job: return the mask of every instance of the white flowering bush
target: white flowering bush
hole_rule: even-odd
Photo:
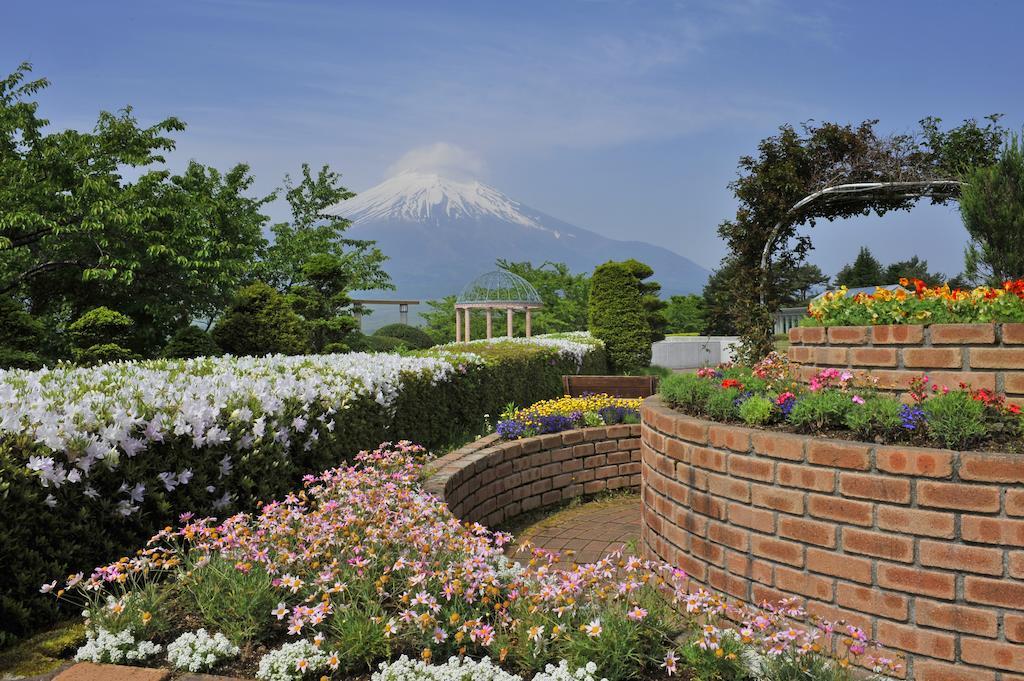
[[[292,681],[327,670],[331,665],[331,658],[311,642],[307,640],[302,640],[288,643],[266,654],[260,659],[256,676],[265,681]]]
[[[396,661],[381,663],[377,671],[371,677],[372,681],[522,681],[522,677],[508,672],[496,665],[487,657],[477,660],[466,657],[452,657],[442,664],[432,664],[419,660],[411,660],[404,655]],[[531,681],[608,681],[596,678],[597,666],[592,661],[584,667],[572,670],[566,660],[561,660],[557,666],[550,664],[546,665],[545,670],[536,674]]]
[[[77,651],[75,657],[75,661],[87,661],[97,663],[120,664],[143,662],[159,654],[161,650],[161,645],[145,640],[137,641],[132,629],[129,628],[113,633],[101,628],[94,631],[88,631],[86,641]]]
[[[545,670],[536,674],[531,681],[598,681],[597,673],[597,665],[590,661],[586,665],[575,670],[571,670],[566,660],[561,660],[557,666],[550,664],[546,665]],[[602,677],[599,681],[609,681]]]
[[[167,645],[167,659],[174,668],[193,672],[208,671],[224,661],[238,656],[240,652],[239,647],[231,643],[224,634],[218,632],[211,636],[205,629],[201,628],[194,632],[186,632]]]

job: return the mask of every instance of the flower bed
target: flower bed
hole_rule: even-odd
[[[816,619],[797,629],[791,623],[806,614],[792,603],[764,609],[739,606],[691,586],[685,574],[660,562],[613,555],[594,564],[559,570],[544,551],[533,551],[528,566],[510,562],[502,548],[512,538],[477,525],[461,524],[445,505],[418,487],[423,449],[405,442],[357,456],[357,464],[307,477],[303,491],[265,505],[257,515],[239,514],[220,522],[186,515],[177,529],[165,528],[137,555],[97,569],[91,576],[72,575],[58,593],[84,606],[91,638],[79,656],[164,663],[166,645],[175,664],[273,679],[288,679],[360,673],[382,662],[373,678],[479,678],[515,681],[514,673],[539,681],[648,678],[663,670],[672,675],[686,666],[711,678],[742,679],[754,672],[767,681],[807,677],[801,670],[824,670],[827,664],[818,652],[840,643],[851,657],[867,653],[867,637],[857,628]],[[810,678],[844,681],[852,676],[834,664],[828,676],[812,674]],[[737,622],[738,634],[721,628]]]
[[[204,513],[248,507],[292,488],[303,474],[337,464],[360,449],[389,438],[414,437],[429,445],[440,445],[480,427],[486,413],[496,413],[508,402],[528,403],[560,394],[562,373],[605,371],[602,345],[584,335],[572,334],[517,342],[457,344],[411,354],[359,354],[294,357],[277,356],[116,363],[83,369],[63,365],[34,372],[0,370],[0,554],[5,578],[0,589],[0,636],[43,624],[53,611],[35,593],[42,575],[76,570],[125,550],[186,510]]]
[[[888,648],[907,654],[907,676],[920,680],[1013,678],[1024,669],[1024,459],[1003,454],[954,451],[837,440],[728,425],[681,414],[652,397],[642,407],[643,472],[642,481],[644,555],[685,569],[695,582],[749,603],[793,597],[810,612],[851,622]]]
[[[614,397],[604,394],[597,394],[580,397],[563,396],[557,399],[540,401],[524,408],[518,408],[513,405],[506,408],[496,426],[496,430],[502,438],[510,440],[580,428],[622,424],[639,424],[640,399]]]

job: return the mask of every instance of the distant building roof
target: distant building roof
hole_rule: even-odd
[[[883,285],[849,288],[846,292],[846,297],[853,297],[861,293],[871,295],[879,288],[891,291],[902,290],[909,293],[911,291],[898,284],[890,284],[888,285]],[[827,293],[835,293],[839,289],[832,289],[815,296],[812,300],[818,300]]]

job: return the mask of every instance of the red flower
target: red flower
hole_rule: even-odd
[[[1019,405],[1015,404],[1009,404],[1007,408],[1011,413],[1016,414],[1020,414],[1021,412],[1021,408]]]
[[[722,381],[721,387],[726,388],[737,388],[742,389],[742,383],[735,379],[726,379]]]

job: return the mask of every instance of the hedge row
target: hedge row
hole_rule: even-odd
[[[605,372],[607,366],[602,344],[577,334],[565,342],[541,338],[533,343],[494,342],[444,346],[398,358],[394,355],[363,355],[367,374],[334,365],[352,366],[352,355],[302,358],[251,358],[123,363],[88,370],[62,369],[67,372],[84,372],[77,404],[88,404],[95,391],[110,390],[118,375],[128,372],[168,377],[169,386],[190,371],[209,381],[208,373],[243,363],[249,371],[265,362],[281,365],[264,372],[297,392],[283,399],[263,438],[241,448],[239,442],[251,437],[250,423],[239,425],[239,409],[252,409],[252,403],[230,397],[211,407],[219,411],[210,423],[226,434],[226,441],[196,446],[195,432],[176,433],[173,424],[135,456],[121,450],[98,457],[85,474],[76,463],[95,453],[74,443],[62,452],[45,445],[45,427],[13,428],[21,398],[59,399],[44,390],[48,378],[44,372],[0,371],[0,569],[0,645],[54,620],[54,599],[39,595],[40,584],[107,562],[140,543],[185,512],[219,515],[234,510],[255,508],[259,501],[276,498],[296,487],[304,474],[319,472],[381,442],[408,439],[436,448],[481,430],[485,413],[495,417],[508,402],[525,405],[561,394],[561,374]],[[319,370],[353,374],[351,391],[341,382],[335,392],[323,391],[311,400],[300,398],[305,383],[294,389],[295,382]],[[411,368],[388,369],[388,384],[363,388],[385,365]],[[124,417],[112,409],[100,411],[113,424]],[[70,409],[56,421],[82,422]],[[35,415],[23,409],[20,422],[27,424]],[[76,381],[63,377],[72,392]],[[141,439],[142,422],[133,427]],[[105,423],[90,426],[100,433]],[[152,418],[144,405],[139,413]]]

